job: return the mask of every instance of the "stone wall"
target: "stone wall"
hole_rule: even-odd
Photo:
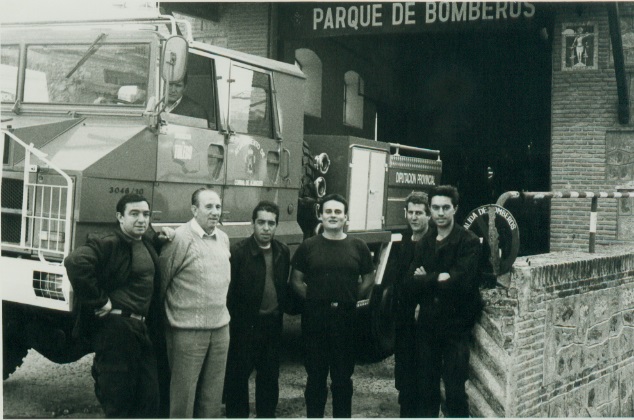
[[[604,247],[594,254],[570,251],[518,258],[511,273],[500,281],[510,286],[483,291],[487,305],[483,317],[476,327],[471,360],[471,375],[467,386],[473,416],[492,417],[561,417],[614,416],[629,417],[634,415],[634,247]]]
[[[618,95],[610,42],[609,27],[606,6],[601,3],[587,3],[582,5],[575,4],[560,6],[555,15],[553,42],[552,109],[551,190],[598,191],[615,191],[617,187],[634,181],[634,112],[631,116],[629,125],[618,124],[617,113]],[[590,217],[590,199],[553,199],[551,206],[550,250],[588,250]],[[599,199],[597,231],[597,243],[633,242],[634,218],[631,208],[634,200],[630,199]],[[620,3],[620,10],[627,69],[629,81],[634,73],[634,58],[631,54],[634,34],[631,23],[634,12],[632,4]],[[576,31],[580,29],[589,36],[583,41],[588,57],[582,59],[587,61],[581,65],[574,63],[575,50],[572,46]]]

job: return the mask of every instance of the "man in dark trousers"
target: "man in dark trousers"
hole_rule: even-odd
[[[158,416],[159,394],[156,357],[145,321],[159,276],[158,259],[153,243],[145,234],[150,223],[150,209],[148,201],[140,195],[129,194],[122,197],[116,205],[116,215],[119,226],[109,233],[98,237],[90,237],[85,245],[79,247],[66,258],[64,263],[75,294],[79,301],[80,309],[79,322],[84,333],[90,331],[95,355],[92,368],[92,374],[95,380],[95,393],[107,417],[150,418]]]
[[[290,254],[287,246],[274,238],[279,219],[279,207],[274,202],[262,201],[254,208],[252,215],[253,235],[231,247],[231,279],[227,299],[227,305],[231,316],[230,327],[230,341],[225,381],[226,417],[231,418],[249,418],[249,394],[248,385],[249,377],[255,367],[257,372],[255,402],[256,414],[257,418],[275,418],[279,395],[279,356],[284,308],[287,301],[287,285],[290,267]]]
[[[416,299],[420,306],[417,324],[417,350],[418,354],[417,377],[420,386],[418,415],[422,417],[438,417],[440,405],[440,378],[444,381],[446,406],[445,417],[469,417],[468,401],[465,389],[469,366],[469,343],[471,339],[471,331],[481,311],[481,303],[477,273],[480,248],[479,237],[455,223],[454,217],[459,201],[458,191],[452,186],[437,186],[430,193],[430,211],[434,225],[418,243],[405,286],[407,291]]]
[[[402,240],[394,246],[385,277],[391,280],[394,288],[395,332],[395,345],[394,349],[395,361],[395,385],[399,392],[400,416],[405,418],[420,417],[416,410],[419,398],[416,371],[417,360],[415,335],[416,327],[415,310],[417,303],[404,289],[403,284],[414,255],[415,245],[428,230],[429,210],[428,196],[425,192],[414,191],[405,198],[405,215],[408,226],[407,230],[403,233]]]
[[[302,333],[305,346],[305,367],[308,376],[305,393],[307,417],[323,417],[327,398],[327,379],[330,372],[333,410],[332,415],[337,418],[351,417],[351,406],[353,387],[351,378],[355,365],[354,321],[356,302],[367,295],[373,283],[374,267],[369,249],[361,239],[350,237],[344,231],[347,218],[347,201],[339,194],[330,194],[322,198],[319,212],[324,231],[319,235],[307,239],[298,248],[293,258],[292,285],[296,292],[306,299],[302,319]]]

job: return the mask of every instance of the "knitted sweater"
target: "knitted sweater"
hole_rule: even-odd
[[[173,328],[194,329],[213,329],[228,325],[230,318],[226,304],[226,300],[230,279],[230,252],[228,235],[216,228],[211,235],[206,235],[194,218],[176,230],[174,239],[163,247],[159,260],[161,271],[161,297],[164,301],[166,315],[169,323]]]

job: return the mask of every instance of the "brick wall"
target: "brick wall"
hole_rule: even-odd
[[[634,142],[634,125],[620,126],[617,120],[617,107],[618,101],[616,81],[613,66],[610,62],[610,41],[607,11],[603,4],[587,4],[580,6],[562,6],[556,14],[553,44],[551,177],[553,190],[600,191],[615,191],[616,187],[634,179],[628,176],[618,180],[606,174],[606,136],[610,132],[625,134]],[[590,199],[562,199],[551,201],[551,251],[570,249],[584,250],[588,248],[590,212]],[[566,38],[562,33],[566,28],[591,25],[597,26],[591,46],[597,50],[597,69],[565,69],[564,59],[575,51],[565,47]],[[634,238],[623,231],[632,223],[632,218],[619,218],[617,207],[621,205],[631,206],[631,199],[627,202],[600,198],[597,229],[597,244],[631,240]],[[622,5],[621,14],[632,14],[632,6]],[[617,233],[621,225],[621,234]]]
[[[512,274],[506,274],[510,287],[488,290],[483,293],[487,305],[482,319],[475,329],[475,337],[471,360],[471,375],[467,386],[473,416],[540,417],[634,416],[633,380],[634,374],[634,247],[607,247],[596,254],[569,251],[520,258],[516,261]]]
[[[218,5],[218,21],[177,14],[175,15],[188,19],[191,24],[194,39],[214,45],[264,57],[271,57],[270,50],[273,44],[270,39],[270,27],[271,5],[266,3],[227,3]]]

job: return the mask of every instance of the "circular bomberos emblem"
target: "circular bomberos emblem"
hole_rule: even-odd
[[[476,208],[468,214],[463,225],[464,228],[470,230],[480,237],[483,247],[483,253],[481,261],[483,265],[483,271],[488,274],[499,275],[504,274],[509,272],[518,254],[519,248],[519,231],[517,223],[511,213],[503,207],[495,204],[491,204]]]

